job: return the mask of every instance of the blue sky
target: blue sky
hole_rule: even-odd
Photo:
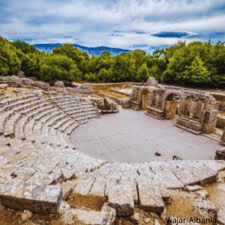
[[[151,47],[163,46],[175,43],[180,39],[190,41],[197,40],[206,41],[210,39],[215,42],[219,39],[225,41],[225,0],[81,0],[37,0],[0,0],[0,34],[12,40],[18,39],[26,41],[30,43],[64,43],[66,42],[75,43],[87,46],[106,46],[130,49],[137,48],[147,49]]]

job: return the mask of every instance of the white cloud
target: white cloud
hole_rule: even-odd
[[[163,31],[185,31],[190,32],[211,31],[225,31],[225,15],[216,15],[218,16],[210,17],[206,17],[198,19],[190,19],[185,21],[179,22],[169,22],[165,21],[153,22],[149,22],[145,21],[142,19],[140,19],[133,21],[129,24],[125,24],[121,25],[123,31],[124,30],[129,31],[132,26],[133,31],[134,30],[135,30],[152,33]]]
[[[8,0],[8,6],[4,9],[10,13],[10,23],[0,24],[0,33],[11,36],[15,33],[25,36],[34,33],[39,33],[37,36],[38,41],[45,41],[48,39],[50,43],[55,40],[63,42],[73,42],[75,37],[78,37],[82,43],[90,46],[105,45],[114,47],[129,48],[134,45],[138,45],[142,44],[151,45],[172,44],[178,40],[177,38],[162,38],[150,36],[151,33],[163,31],[185,31],[189,32],[210,31],[225,31],[225,14],[212,13],[211,17],[201,16],[201,13],[207,12],[215,6],[219,4],[225,4],[224,0],[207,0],[203,1],[195,0],[190,1],[186,0],[130,0],[106,1],[108,2],[86,0],[78,1],[74,0],[60,1],[62,0],[50,1],[41,0],[37,1],[23,0],[18,1]],[[122,36],[110,36],[116,30],[123,31]],[[73,37],[67,38],[63,38],[63,34],[67,35],[73,33]],[[134,31],[146,32],[148,34],[136,34]],[[179,15],[179,20],[174,20],[174,15]],[[39,20],[39,22],[35,24],[35,20]]]

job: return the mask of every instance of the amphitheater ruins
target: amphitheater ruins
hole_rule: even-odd
[[[158,84],[152,77],[145,84],[133,83],[107,84],[85,84],[72,87],[64,87],[63,82],[58,82],[53,86],[43,82],[15,76],[0,77],[0,210],[0,224],[92,224],[97,225],[128,224],[144,224],[159,225],[175,223],[208,223],[225,224],[225,161],[223,146],[225,142],[225,93],[200,91]],[[143,163],[109,162],[103,158],[98,158],[85,153],[74,145],[71,139],[73,133],[89,121],[101,121],[103,117],[119,115],[120,110],[129,111],[133,109],[144,111],[150,120],[161,120],[162,124],[168,122],[184,133],[204,138],[214,143],[215,160],[188,160],[175,155],[175,157],[156,161],[148,158]],[[160,159],[161,152],[155,153]],[[190,146],[192,141],[189,135]],[[182,145],[178,148],[182,151]]]

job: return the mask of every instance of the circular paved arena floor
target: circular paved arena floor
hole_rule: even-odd
[[[108,160],[110,162],[127,162],[134,163],[161,160],[172,160],[174,155],[187,160],[214,159],[216,150],[220,149],[221,147],[217,142],[201,135],[196,135],[178,128],[174,125],[175,121],[163,120],[159,120],[145,115],[144,111],[137,111],[130,109],[124,109],[120,108],[120,113],[102,115],[101,119],[95,119],[77,128],[73,133],[71,137],[72,141],[76,148],[92,156]],[[160,156],[155,156],[156,151],[162,155]]]

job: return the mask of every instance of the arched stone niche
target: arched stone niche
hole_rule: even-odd
[[[180,91],[173,90],[169,90],[167,91],[166,91],[163,97],[162,102],[162,108],[164,111],[166,120],[167,119],[174,119],[176,117],[177,111],[178,101],[183,101],[184,97],[184,94]]]
[[[140,93],[139,100],[140,98],[141,109],[146,110],[148,105],[151,103],[149,102],[150,98],[151,88],[147,87],[143,87],[140,89]]]
[[[178,115],[177,124],[182,127],[180,128],[185,128],[197,134],[199,134],[203,132],[206,133],[210,133],[214,131],[216,125],[217,117],[217,113],[218,111],[214,109],[215,99],[209,94],[202,93],[198,92],[185,92],[185,97],[181,102]]]
[[[139,110],[141,109],[141,103],[140,92],[142,87],[138,86],[134,86],[133,89],[133,90],[129,98],[130,105],[132,109]]]
[[[151,87],[149,93],[149,106],[147,108],[147,115],[154,117],[158,119],[163,119],[164,117],[164,112],[162,106],[163,108],[163,97],[166,90],[162,87]]]

